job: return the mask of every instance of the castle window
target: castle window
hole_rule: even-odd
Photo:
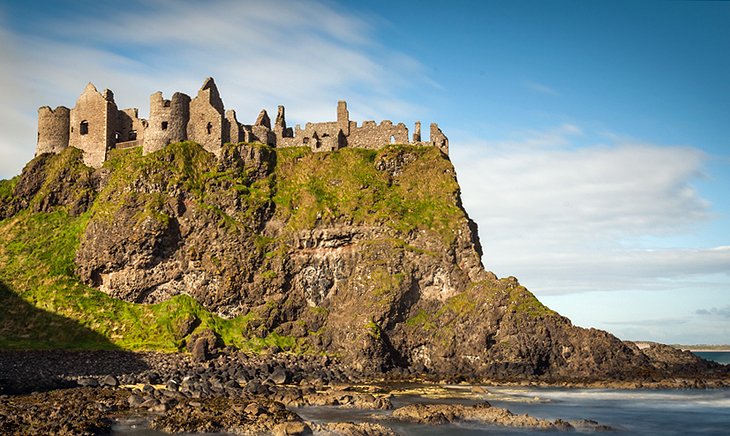
[[[161,124],[161,129],[163,130],[167,130],[168,126],[168,122],[167,121],[163,121]]]
[[[119,131],[115,131],[115,136],[114,134],[115,142],[120,142],[121,137],[121,133]]]
[[[207,134],[211,134],[212,132],[212,128],[213,126],[211,122],[208,122],[207,127],[206,125]]]
[[[85,120],[80,123],[80,135],[84,135],[88,134],[89,128],[89,126],[88,121]]]
[[[395,136],[391,136],[390,139],[390,144],[395,144],[396,138],[395,140]]]
[[[309,144],[309,139],[310,138],[307,137],[303,138],[303,144]]]
[[[131,130],[129,133],[129,140],[132,141],[137,139],[137,131],[135,130]]]
[[[169,101],[171,100],[165,100],[163,104],[164,107],[170,107],[171,102]]]

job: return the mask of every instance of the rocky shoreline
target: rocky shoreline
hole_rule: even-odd
[[[393,409],[392,397],[399,394],[393,383],[426,383],[437,388],[445,383],[459,381],[454,377],[442,379],[421,377],[406,370],[383,374],[363,374],[327,356],[298,356],[272,351],[262,355],[250,355],[231,349],[223,349],[205,359],[196,359],[194,354],[135,353],[117,351],[100,351],[86,352],[56,351],[0,352],[0,434],[50,433],[59,434],[108,434],[115,422],[130,417],[143,417],[152,428],[169,433],[224,432],[238,434],[315,434],[389,435],[396,433],[380,423],[323,423],[305,422],[296,412],[297,408],[310,406],[351,408],[376,411]],[[471,407],[440,404],[404,406],[389,413],[389,418],[432,425],[467,420],[498,425],[566,430],[578,427],[605,430],[600,424],[589,422],[550,422],[512,413],[507,410],[490,406],[485,400],[489,391],[476,387],[470,393],[478,403]],[[573,386],[580,387],[642,388],[651,387],[673,388],[730,386],[727,380],[689,380],[674,379],[659,381],[606,381],[549,383],[545,381],[471,381],[476,384]]]

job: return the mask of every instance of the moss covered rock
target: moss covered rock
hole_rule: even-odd
[[[649,354],[604,332],[578,328],[545,306],[513,278],[500,279],[483,268],[476,226],[462,207],[456,173],[448,157],[434,147],[396,145],[378,150],[346,149],[316,154],[305,148],[274,149],[260,144],[226,145],[219,159],[196,144],[186,141],[145,156],[138,150],[119,150],[97,171],[82,165],[79,151],[70,148],[58,155],[42,155],[30,162],[19,178],[0,183],[0,281],[31,307],[66,316],[104,341],[84,345],[173,350],[207,341],[189,335],[200,330],[229,344],[254,351],[277,350],[335,355],[361,371],[385,371],[396,368],[453,377],[532,378],[538,380],[628,378],[638,373],[660,377],[679,374],[699,374],[717,367],[697,361],[668,366],[666,352]],[[32,337],[13,336],[14,316],[3,320],[0,343],[39,346]]]

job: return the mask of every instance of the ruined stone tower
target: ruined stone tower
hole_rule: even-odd
[[[164,100],[161,92],[156,92],[150,96],[150,112],[148,126],[144,136],[144,141],[143,152],[146,154],[159,150],[171,143],[180,142],[187,139],[187,128],[190,116],[190,104],[191,100],[189,96],[178,92],[174,94],[170,100]]]
[[[70,110],[69,146],[81,149],[84,153],[84,162],[89,166],[99,168],[106,159],[108,150],[115,144],[114,128],[117,118],[117,107],[114,101],[113,93],[107,89],[102,93],[98,92],[94,85],[89,83],[78,99],[74,108]]]
[[[227,142],[258,142],[277,147],[307,147],[316,152],[334,151],[344,147],[379,149],[391,144],[412,144],[437,147],[448,155],[448,139],[434,122],[430,127],[430,142],[421,142],[421,121],[416,122],[412,141],[409,141],[408,128],[402,123],[394,124],[389,120],[382,120],[379,125],[374,121],[364,121],[361,125],[349,119],[347,104],[344,100],[337,103],[336,121],[307,123],[303,129],[298,123],[294,129],[287,127],[284,106],[279,106],[273,128],[267,111],[262,109],[253,125],[240,124],[234,110],[226,111],[214,80],[207,77],[194,99],[183,93],[175,92],[170,100],[164,99],[161,91],[151,95],[149,120],[140,119],[136,108],[118,110],[112,92],[107,89],[101,93],[89,82],[72,109],[60,106],[53,110],[46,105],[38,109],[38,137],[36,154],[57,153],[70,146],[83,150],[84,162],[91,167],[100,168],[106,160],[111,149],[141,147],[144,154],[153,153],[171,143],[190,140],[198,143],[206,150],[220,156],[223,144]]]
[[[443,153],[448,155],[449,149],[448,139],[443,133],[436,122],[430,125],[430,141],[432,145],[438,147]]]
[[[69,137],[70,109],[61,105],[54,110],[47,106],[39,107],[38,114],[38,139],[36,151],[36,156],[45,153],[59,153],[69,145]]]
[[[337,123],[339,128],[344,136],[348,136],[350,133],[350,128],[349,113],[346,101],[342,100],[338,101],[337,114]]]
[[[199,143],[203,148],[216,154],[219,154],[222,145],[225,141],[223,130],[225,113],[224,106],[213,78],[209,77],[205,81],[197,95],[190,103],[190,118],[187,128],[187,136],[189,140]]]

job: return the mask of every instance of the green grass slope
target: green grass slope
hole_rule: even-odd
[[[179,143],[144,157],[138,149],[115,151],[103,167],[108,174],[98,194],[92,188],[92,171],[81,164],[81,151],[70,148],[58,155],[35,158],[25,169],[44,166],[30,198],[15,198],[20,177],[0,182],[0,213],[4,205],[23,204],[20,211],[0,221],[0,349],[112,349],[175,351],[183,349],[188,333],[180,330],[193,318],[199,322],[197,329],[213,329],[228,344],[255,351],[274,345],[296,352],[306,351],[303,341],[250,327],[253,320],[267,316],[268,306],[228,320],[212,314],[189,296],[179,295],[163,303],[146,305],[124,302],[88,286],[75,275],[74,257],[87,225],[93,220],[113,220],[121,202],[139,204],[137,223],[149,218],[165,222],[169,217],[162,212],[171,186],[181,191],[202,208],[219,217],[219,227],[252,232],[253,214],[269,203],[275,206],[275,218],[284,224],[284,234],[332,224],[386,226],[405,235],[415,230],[425,230],[439,236],[447,246],[455,240],[456,223],[466,217],[458,202],[459,191],[450,162],[436,148],[396,145],[380,150],[346,149],[329,153],[313,153],[307,148],[273,149],[263,145],[250,145],[275,156],[276,167],[265,177],[254,177],[249,173],[257,169],[242,165],[224,166],[195,143]],[[256,246],[265,255],[264,267],[284,260],[287,255],[286,243],[256,234]],[[221,196],[231,196],[243,206],[233,216],[217,207]],[[133,188],[138,179],[151,186],[162,186],[160,192],[138,192]],[[64,195],[73,206],[56,204]],[[226,152],[235,155],[236,145],[229,145]],[[77,207],[89,200],[89,208]]]
[[[246,336],[246,326],[255,313],[231,319],[224,319],[210,313],[189,296],[181,295],[159,304],[145,305],[123,302],[85,285],[75,275],[74,257],[81,236],[92,214],[107,214],[115,206],[99,198],[89,211],[79,216],[72,216],[67,207],[58,207],[52,212],[32,212],[29,208],[0,222],[0,349],[104,349],[117,348],[135,350],[177,351],[183,347],[185,338],[180,331],[182,325],[194,318],[199,324],[196,331],[209,328],[219,334],[225,343],[253,351],[276,345],[281,348],[297,351],[296,340],[271,334],[262,338]],[[226,175],[200,169],[216,166],[210,156],[201,156],[199,145],[191,144],[177,144],[172,147],[181,158],[172,162],[158,160],[158,165],[176,166],[175,171],[184,183],[182,188],[202,195],[206,183]],[[107,192],[123,186],[120,180],[130,181],[151,167],[159,156],[142,156],[137,149],[118,153],[104,167],[112,172],[111,183],[120,183],[106,187]],[[51,157],[50,169],[76,162],[79,155],[78,150],[68,149],[59,155]],[[13,191],[18,182],[17,178],[0,181],[0,202],[7,203],[13,201]],[[31,205],[42,201],[58,182],[51,174],[30,201]],[[145,207],[140,214],[155,213],[154,207]],[[145,199],[148,205],[154,206],[154,199]]]

